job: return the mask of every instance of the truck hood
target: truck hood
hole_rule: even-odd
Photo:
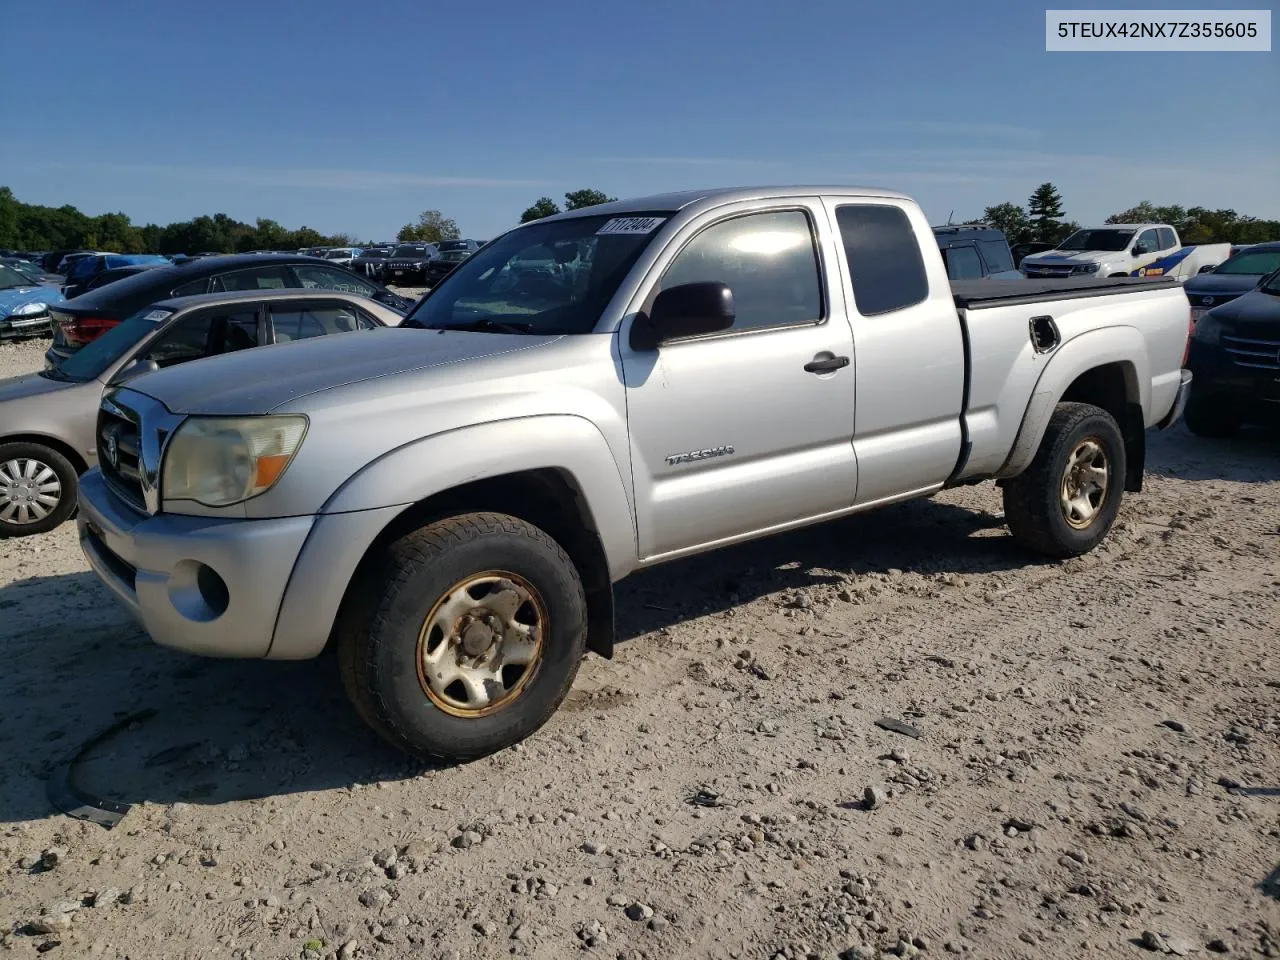
[[[1079,264],[1122,260],[1126,258],[1125,252],[1107,251],[1046,251],[1025,257],[1021,263],[1053,265],[1058,264]]]
[[[1246,325],[1269,321],[1272,325],[1280,321],[1280,295],[1270,294],[1255,290],[1238,297],[1212,310],[1210,315],[1219,320]]]
[[[338,387],[422,369],[490,357],[536,347],[560,338],[552,337],[398,328],[338,334],[240,351],[147,374],[130,381],[128,387],[162,402],[173,414],[244,415],[264,414],[305,396]]]

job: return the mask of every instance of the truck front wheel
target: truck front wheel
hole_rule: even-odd
[[[1082,403],[1059,403],[1055,409],[1033,462],[1023,474],[1004,483],[1003,493],[1006,521],[1014,538],[1028,548],[1054,558],[1066,558],[1083,554],[1094,548],[1109,532],[1119,511],[1126,470],[1124,439],[1114,418],[1102,408]]]
[[[390,544],[352,587],[335,636],[344,686],[358,713],[380,734],[407,753],[431,762],[470,760],[513,745],[538,729],[555,711],[572,685],[586,644],[586,602],[582,582],[570,558],[546,532],[516,517],[495,513],[471,513],[436,521]]]

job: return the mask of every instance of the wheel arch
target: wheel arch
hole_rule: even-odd
[[[43,445],[58,452],[69,461],[78,474],[84,473],[88,468],[87,462],[72,445],[57,437],[43,434],[27,432],[0,436],[0,445],[11,443],[29,443]]]
[[[1060,402],[1069,401],[1093,404],[1109,412],[1120,426],[1126,449],[1125,490],[1140,492],[1145,464],[1145,411],[1150,405],[1150,377],[1145,338],[1136,327],[1118,326],[1085,333],[1065,343],[1054,353],[1037,381],[1009,457],[995,475],[1000,480],[1018,476],[1029,466],[1043,438],[1054,409]]]

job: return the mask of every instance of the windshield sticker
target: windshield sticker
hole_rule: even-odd
[[[626,217],[622,218],[613,218],[608,221],[597,231],[596,235],[631,234],[641,235],[651,233],[665,221],[665,217]]]
[[[146,314],[144,318],[149,321],[160,321],[172,315],[173,311],[167,310],[159,309],[157,310],[153,310]]]

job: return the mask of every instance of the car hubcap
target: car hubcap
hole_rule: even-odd
[[[518,575],[501,571],[487,571],[457,582],[437,601],[424,621],[417,647],[418,678],[425,693],[441,709],[453,715],[472,718],[483,716],[509,704],[523,692],[540,662],[548,619],[544,603],[532,585]]]
[[[55,471],[48,465],[36,459],[21,458],[0,463],[0,521],[20,525],[36,523],[48,517],[59,504],[62,494],[61,484]]]
[[[1087,438],[1079,443],[1068,459],[1061,486],[1061,507],[1067,523],[1075,529],[1084,529],[1091,525],[1099,514],[1106,500],[1110,484],[1110,467],[1103,445],[1096,438]]]

